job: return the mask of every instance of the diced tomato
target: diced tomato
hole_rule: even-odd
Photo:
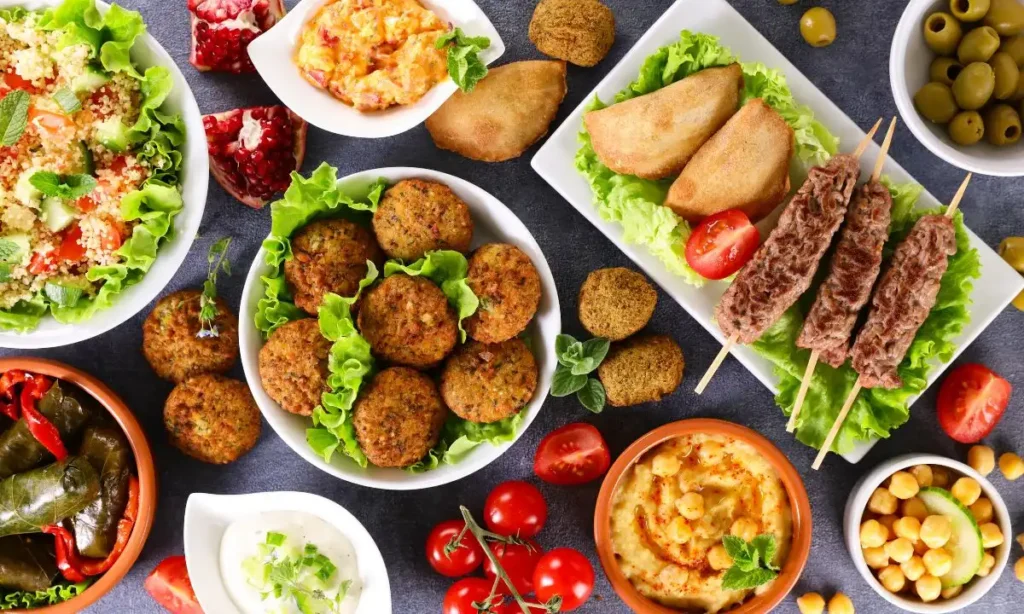
[[[11,90],[23,90],[30,93],[36,93],[37,89],[33,86],[31,82],[23,78],[15,72],[7,72],[4,74],[3,81],[4,89],[8,91]]]
[[[112,252],[118,249],[122,244],[122,237],[120,231],[114,224],[107,222],[100,237],[100,242],[101,248],[105,251]]]
[[[96,202],[90,195],[86,195],[79,198],[76,202],[76,206],[81,212],[86,213],[90,212],[96,208]]]
[[[756,253],[760,240],[759,232],[743,211],[733,209],[717,213],[702,220],[694,229],[686,245],[685,255],[688,264],[698,273],[708,279],[717,280],[726,278],[739,270]]]
[[[125,156],[121,155],[116,157],[113,161],[109,167],[109,169],[116,174],[122,173],[127,167],[127,160]]]
[[[82,233],[80,228],[76,223],[74,225],[65,230],[62,237],[62,241],[57,251],[57,255],[61,260],[73,262],[77,262],[83,259],[85,255],[85,248],[81,243]]]
[[[54,250],[50,250],[46,252],[38,252],[33,255],[27,270],[34,275],[38,275],[51,270],[54,266]]]
[[[960,366],[951,372],[942,383],[939,393],[937,404],[938,418],[940,425],[949,437],[961,443],[976,443],[988,435],[1000,420],[1006,409],[1013,389],[1009,382],[983,365],[968,363]]]
[[[31,107],[28,115],[29,121],[39,129],[51,133],[58,133],[74,126],[74,122],[66,115],[39,110],[35,107]]]

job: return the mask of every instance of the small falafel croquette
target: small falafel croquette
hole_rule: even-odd
[[[541,295],[541,284],[537,270],[528,256],[516,245],[495,243],[480,246],[469,259],[467,282],[480,301],[479,309],[463,323],[469,337],[485,343],[498,343],[513,338],[525,329],[537,311]]]
[[[357,316],[358,327],[361,334],[369,343],[373,354],[389,362],[424,369],[440,363],[453,349],[457,341],[457,316],[441,289],[428,279],[395,273],[370,290],[364,297]]]
[[[293,257],[284,263],[284,276],[293,291],[295,305],[311,315],[316,315],[324,295],[329,292],[345,297],[352,297],[358,289],[359,283],[367,273],[367,261],[371,261],[379,267],[383,264],[384,256],[372,233],[358,224],[342,219],[329,219],[312,222],[297,232],[291,242]]]
[[[246,383],[215,374],[202,374],[190,378],[177,385],[166,400],[164,408],[164,423],[172,444],[185,454],[204,462],[215,464],[225,464],[233,462],[251,450],[257,443],[261,430],[261,419],[259,410]]]
[[[609,353],[598,369],[598,376],[605,389],[608,403],[613,406],[622,407],[657,401],[674,391],[682,381],[684,366],[684,357],[678,344],[669,337],[661,335],[635,337],[612,344]]]
[[[474,225],[468,206],[446,185],[432,181],[416,179],[407,179],[398,182],[385,192],[373,217],[373,229],[380,246],[389,258],[398,259],[410,263],[422,257],[426,252],[434,250],[453,250],[467,254],[471,245]]]
[[[357,442],[371,463],[380,467],[407,467],[422,459],[437,442],[448,413],[433,381],[428,376],[407,367],[391,367],[377,374],[355,402],[353,420]]]
[[[605,57],[613,45],[615,38],[615,20],[612,10],[597,0],[541,0],[536,7],[529,25],[528,36],[540,52],[552,57],[564,60],[579,66],[592,67]]]
[[[652,317],[657,301],[657,292],[643,274],[625,268],[617,267],[596,270],[589,274],[580,290],[578,305],[579,319],[584,328],[593,335],[615,341],[625,339],[642,329]]]
[[[298,415],[310,416],[321,401],[322,394],[327,391],[328,364],[331,342],[321,334],[318,319],[305,318],[287,323],[274,330],[259,353],[258,363],[261,382],[267,394],[285,410]]]
[[[455,414],[464,419],[479,423],[489,423],[498,421],[514,415],[532,399],[537,385],[538,371],[536,360],[524,342],[517,337],[497,344],[486,344],[471,340],[457,350],[447,361],[441,376],[440,390],[445,403]]]
[[[220,297],[216,298],[217,313],[213,323],[218,336],[197,336],[202,326],[199,319],[201,291],[192,289],[175,292],[166,296],[159,301],[143,323],[142,352],[157,376],[178,384],[191,376],[203,373],[223,373],[231,369],[239,355],[237,317]]]

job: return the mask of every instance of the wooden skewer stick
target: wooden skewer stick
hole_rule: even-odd
[[[882,171],[892,140],[898,119],[894,116],[891,121],[889,128],[884,138],[879,155],[876,161],[870,181],[874,183],[878,182],[881,176]]]
[[[826,438],[826,439],[812,465],[813,470],[818,470],[831,448],[845,420],[862,388],[859,377],[856,382]]]
[[[710,382],[714,375],[737,341],[737,336],[733,336],[724,344],[721,350],[709,367],[695,389],[695,391],[698,395],[702,394],[704,390]]]
[[[863,154],[867,147],[873,140],[876,133],[882,122],[882,118],[879,118],[871,129],[862,140],[852,154],[854,157],[859,158]]]
[[[953,217],[963,197],[969,183],[974,173],[968,173],[955,195],[953,199],[949,205],[945,214],[946,217]]]

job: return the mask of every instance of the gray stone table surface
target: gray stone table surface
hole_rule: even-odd
[[[159,506],[155,528],[137,565],[112,593],[88,611],[99,613],[155,613],[162,610],[143,592],[143,579],[162,558],[182,552],[182,521],[186,499],[192,492],[243,493],[272,490],[299,490],[321,494],[345,506],[365,524],[378,543],[388,567],[396,613],[437,613],[450,582],[432,572],[423,555],[424,539],[434,523],[457,516],[459,503],[479,511],[489,490],[503,480],[518,478],[537,483],[547,498],[551,515],[539,540],[543,547],[570,546],[585,552],[599,572],[593,599],[580,611],[598,613],[628,612],[600,572],[590,531],[598,484],[565,489],[537,482],[532,471],[532,456],[540,439],[554,428],[581,419],[599,427],[616,454],[649,429],[685,417],[718,417],[752,427],[776,443],[802,472],[813,505],[814,537],[810,562],[795,590],[779,611],[796,613],[795,596],[807,591],[847,592],[860,612],[882,612],[894,609],[871,591],[855,570],[842,542],[842,509],[855,480],[878,462],[904,452],[927,451],[963,458],[967,449],[945,437],[934,419],[934,389],[914,405],[911,420],[855,466],[833,457],[819,473],[808,470],[815,453],[785,433],[784,420],[768,391],[735,360],[727,360],[709,390],[699,399],[691,390],[721,346],[664,293],[650,328],[673,336],[683,347],[688,368],[681,388],[661,403],[589,415],[575,400],[548,399],[534,424],[504,456],[477,474],[446,486],[419,492],[398,493],[353,486],[316,470],[291,451],[266,424],[257,449],[228,467],[208,465],[184,457],[167,443],[160,412],[171,385],[155,377],[140,354],[142,313],[104,336],[65,348],[35,352],[88,370],[105,381],[131,405],[148,433],[156,455],[160,483]],[[535,147],[516,160],[498,164],[477,163],[436,149],[422,126],[397,137],[379,140],[357,140],[310,129],[305,171],[326,160],[346,174],[375,167],[408,165],[438,169],[474,182],[508,205],[533,233],[553,268],[566,330],[577,333],[576,294],[587,273],[601,267],[632,264],[529,168]],[[906,2],[894,0],[809,0],[785,7],[772,0],[731,0],[739,11],[830,98],[862,127],[897,113],[889,87],[888,60],[891,37]],[[189,27],[185,0],[123,0],[143,13],[152,33],[179,63],[204,113],[275,102],[257,75],[200,74],[188,64]],[[269,210],[254,211],[233,200],[213,181],[199,240],[166,291],[199,286],[205,275],[205,255],[210,242],[223,235],[233,235],[235,274],[220,281],[222,295],[237,309],[245,273],[269,227]],[[991,246],[1010,234],[1024,234],[1024,180],[976,177],[963,208],[970,226]],[[569,91],[555,124],[561,122],[671,3],[667,0],[605,0],[615,12],[618,37],[609,56],[596,69],[569,68]],[[985,363],[1017,385],[1024,388],[1024,315],[1012,309],[1001,315],[960,359]],[[903,125],[897,132],[892,155],[934,195],[951,195],[964,174],[927,152]],[[506,61],[541,57],[525,35],[534,4],[529,0],[478,0],[507,43]],[[802,11],[811,5],[823,5],[835,12],[839,34],[835,45],[813,50],[802,41],[797,24]],[[990,442],[999,449],[1024,450],[1024,394],[1018,393]],[[971,611],[1020,611],[1024,588],[1007,568],[993,591]],[[1024,493],[1020,487],[994,477],[1017,522],[1024,521]],[[1011,563],[1023,553],[1015,546]]]

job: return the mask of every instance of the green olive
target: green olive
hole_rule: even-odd
[[[952,55],[956,50],[963,36],[961,25],[953,16],[947,13],[937,12],[927,18],[924,25],[924,34],[926,43],[935,53],[945,56]]]
[[[998,253],[1010,266],[1019,272],[1024,272],[1024,237],[1011,237],[1006,238],[1000,243]]]
[[[800,0],[778,0],[779,3],[783,5],[791,5],[795,4]]]
[[[932,122],[942,124],[948,123],[954,116],[958,110],[951,88],[943,83],[931,82],[921,88],[914,96],[914,103],[921,115]]]
[[[985,133],[989,143],[999,146],[1012,145],[1020,140],[1022,128],[1020,114],[1012,107],[1005,104],[997,104],[988,109],[984,114]]]
[[[957,50],[958,60],[964,65],[974,62],[987,62],[996,52],[1000,45],[1000,35],[992,28],[985,25],[968,32],[963,38]]]
[[[995,75],[993,69],[987,63],[977,62],[968,65],[962,70],[954,82],[952,90],[957,105],[963,110],[977,110],[981,108],[990,100],[995,84]]]
[[[1024,68],[1024,33],[1013,37],[1005,38],[1000,47],[1000,51],[1005,52],[1012,56],[1018,67]]]
[[[984,124],[981,115],[976,111],[962,111],[955,116],[950,122],[948,126],[949,137],[956,143],[960,145],[967,146],[972,145],[980,141],[984,135]]]
[[[990,9],[990,0],[950,0],[950,11],[956,18],[962,22],[973,22],[980,21]]]
[[[1004,52],[998,52],[993,56],[989,62],[993,69],[995,76],[995,84],[993,93],[993,97],[999,100],[1008,100],[1016,93],[1019,82],[1021,72],[1011,56]]]
[[[987,26],[993,27],[1002,36],[1012,36],[1024,32],[1024,6],[1017,0],[990,0],[990,8],[984,19],[983,23]]]
[[[832,13],[827,9],[820,7],[814,7],[804,13],[800,21],[800,32],[807,43],[815,47],[824,47],[833,43],[836,37],[836,22]]]
[[[1017,88],[1014,94],[1009,97],[1009,101],[1024,101],[1024,70],[1022,70],[1019,77],[1018,82]]]
[[[929,73],[931,81],[936,81],[951,86],[963,67],[956,59],[945,57],[937,57],[931,64]]]

